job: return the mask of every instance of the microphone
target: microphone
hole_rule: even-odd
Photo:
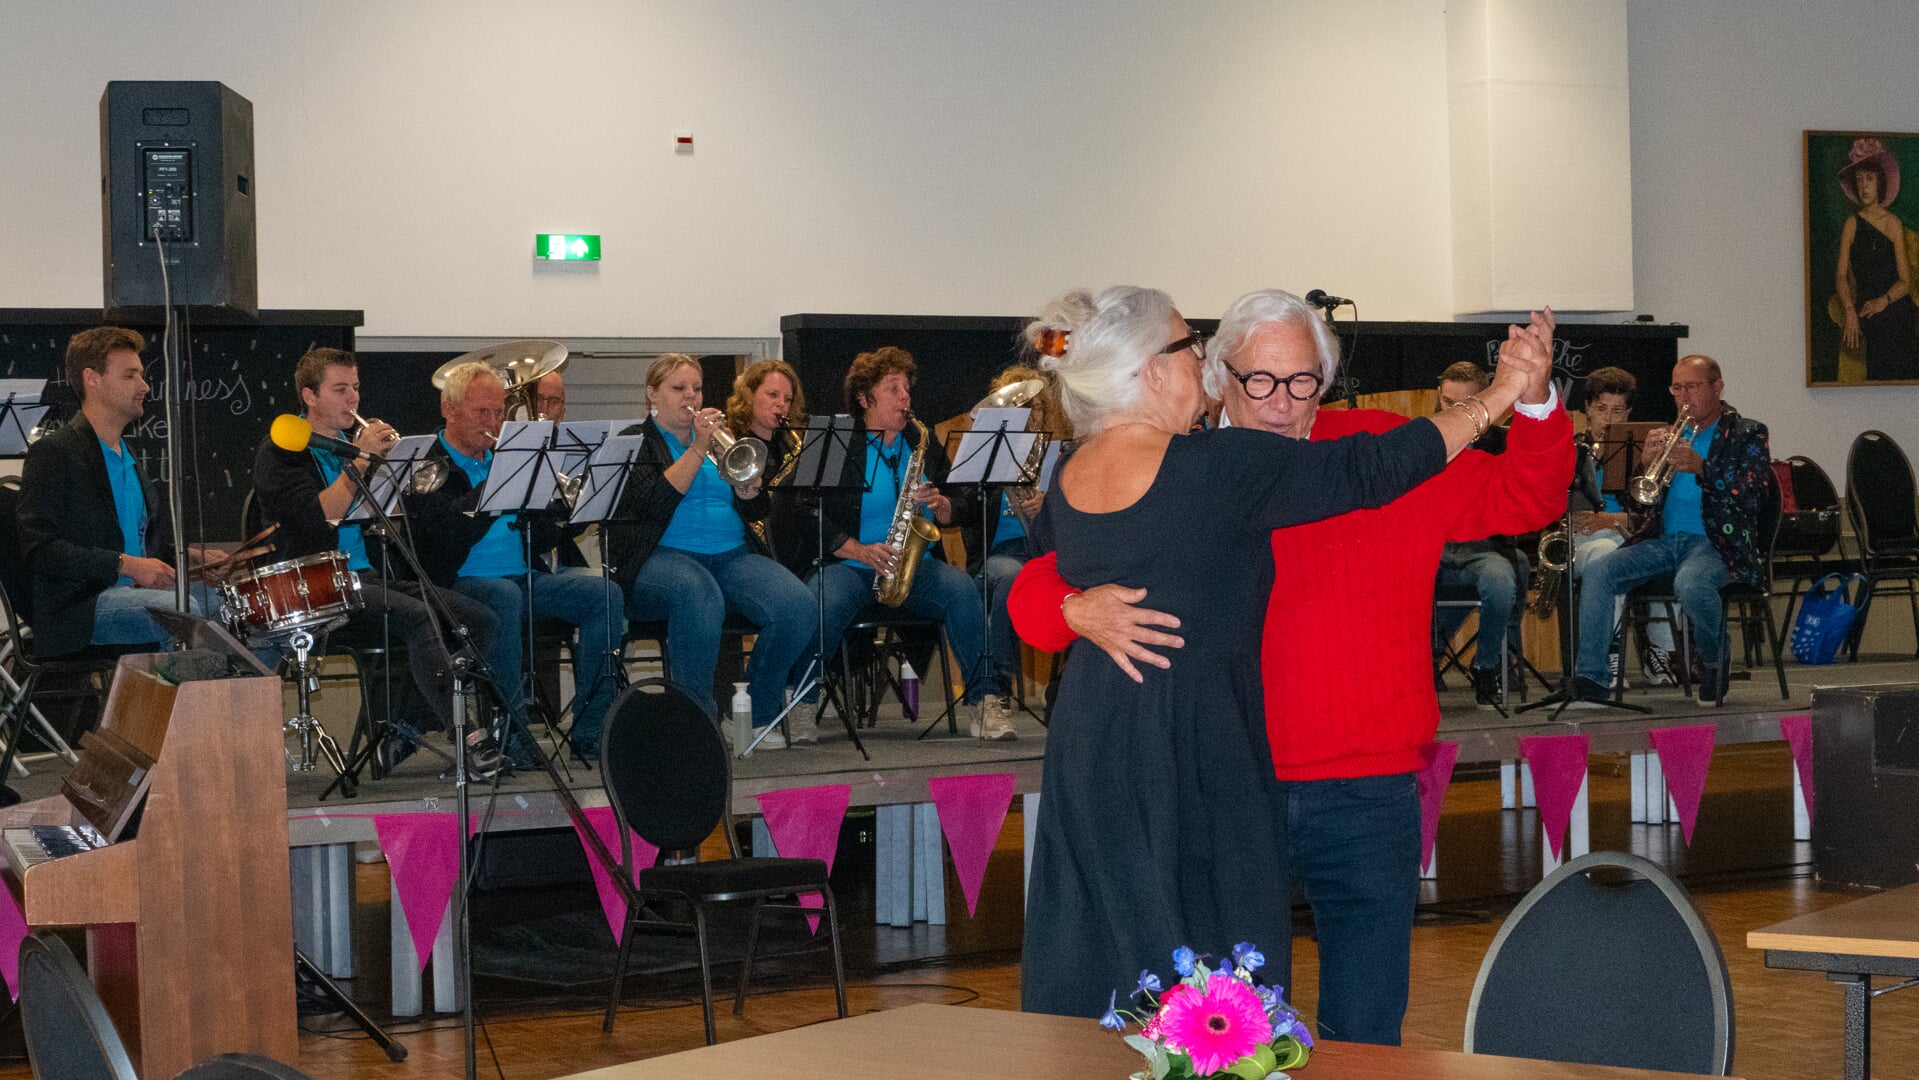
[[[270,431],[271,441],[282,450],[297,452],[313,449],[325,450],[345,460],[362,459],[375,462],[384,461],[380,456],[365,451],[349,441],[314,433],[311,423],[304,418],[291,414],[282,414],[273,421]]]
[[[1328,310],[1341,306],[1352,306],[1352,301],[1346,298],[1331,295],[1321,289],[1314,289],[1305,294],[1303,299],[1308,305]]]

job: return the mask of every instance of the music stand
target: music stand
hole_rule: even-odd
[[[40,401],[45,385],[45,380],[29,380],[9,379],[0,381],[0,457],[18,457],[24,455],[31,441],[31,432],[39,427],[52,407]]]
[[[571,421],[555,438],[576,440],[580,444],[597,437],[588,450],[562,449],[562,468],[580,481],[567,524],[582,531],[593,524],[600,527],[601,579],[611,584],[613,568],[607,557],[607,527],[623,520],[616,516],[633,470],[642,466],[638,459],[646,438],[638,428],[643,421],[623,423],[588,421],[575,429]],[[609,659],[617,687],[625,687],[624,634],[609,633],[614,652]],[[574,746],[575,751],[584,761],[590,750]],[[615,615],[610,608],[607,614],[610,632]],[[605,430],[586,430],[587,424],[598,425]],[[609,434],[616,427],[627,434]],[[618,617],[624,622],[624,609]]]
[[[980,510],[979,530],[980,560],[979,590],[984,630],[982,651],[975,663],[977,670],[966,673],[968,687],[991,676],[993,621],[985,564],[989,557],[988,532],[991,518],[997,517],[1000,498],[1006,488],[1035,485],[1050,434],[1026,431],[1030,408],[981,408],[974,414],[972,430],[948,433],[949,468],[944,484],[969,484],[974,487]],[[946,714],[934,718],[918,735],[923,739],[954,706],[949,694]],[[985,729],[982,723],[979,740],[985,741]]]
[[[791,699],[764,729],[760,729],[748,745],[737,750],[738,757],[745,760],[768,734],[783,723],[787,715],[816,684],[822,689],[822,706],[830,694],[848,736],[864,759],[871,760],[858,734],[851,711],[827,683],[827,656],[838,649],[838,644],[825,641],[825,570],[828,554],[825,549],[824,501],[836,491],[868,491],[864,470],[855,470],[849,478],[847,464],[857,448],[861,459],[864,454],[864,429],[848,414],[830,416],[814,415],[806,428],[799,430],[798,462],[782,483],[768,487],[788,492],[811,505],[817,533],[813,578],[817,610],[816,651]]]

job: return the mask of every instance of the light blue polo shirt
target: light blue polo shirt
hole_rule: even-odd
[[[348,557],[349,569],[356,571],[371,571],[372,567],[360,525],[354,524],[343,524],[338,529],[338,549]],[[323,486],[331,486],[341,476],[342,464],[334,454],[315,448],[312,452],[323,478]]]
[[[519,577],[527,574],[528,566],[520,539],[511,527],[518,514],[498,515],[479,541],[473,545],[459,571],[459,576],[481,578]],[[470,458],[451,446],[442,432],[440,439],[455,465],[463,471],[475,489],[482,486],[488,474],[494,455],[491,450],[485,451],[482,458]]]
[[[704,457],[691,485],[676,507],[668,526],[660,541],[661,546],[702,554],[719,554],[742,546],[745,542],[745,527],[733,504],[733,489],[721,476],[717,467],[710,457]],[[686,447],[670,432],[660,426],[660,431],[674,461],[684,454]]]
[[[879,434],[868,433],[865,478],[867,490],[862,493],[858,541],[864,544],[883,542],[887,536],[905,477],[907,460],[911,452],[903,433],[895,439],[890,451],[886,449]],[[868,565],[859,560],[846,560],[849,564],[863,567]],[[927,545],[926,554],[931,555],[933,545]]]
[[[147,515],[144,494],[139,478],[137,465],[122,438],[117,449],[100,440],[103,455],[114,502],[117,520],[123,538],[122,553],[130,558],[145,558]],[[122,574],[117,580],[116,585],[133,585],[131,577]]]
[[[1669,536],[1677,534],[1705,535],[1700,477],[1688,472],[1675,472],[1662,512],[1662,535]],[[1696,435],[1690,442],[1703,461],[1708,455],[1718,427],[1716,423]]]

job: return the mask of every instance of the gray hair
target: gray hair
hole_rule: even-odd
[[[1167,324],[1175,310],[1171,297],[1163,291],[1130,286],[1113,286],[1095,295],[1086,290],[1074,290],[1053,299],[1022,333],[1026,341],[1038,351],[1045,331],[1063,331],[1068,335],[1063,356],[1041,355],[1039,366],[1056,374],[1063,409],[1076,429],[1087,434],[1100,429],[1107,414],[1136,405],[1141,393],[1140,371],[1166,344]]]
[[[467,388],[475,378],[486,376],[503,383],[495,369],[481,361],[469,361],[459,365],[449,372],[441,388],[441,399],[443,404],[457,404],[463,401]]]
[[[1298,323],[1310,330],[1319,359],[1322,384],[1320,394],[1322,398],[1332,391],[1340,357],[1340,347],[1332,331],[1318,316],[1315,309],[1293,294],[1277,289],[1262,289],[1247,293],[1236,299],[1222,316],[1213,339],[1209,343],[1202,373],[1204,390],[1211,398],[1222,399],[1230,376],[1226,369],[1259,327],[1268,324]]]

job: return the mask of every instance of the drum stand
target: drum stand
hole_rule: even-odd
[[[301,629],[294,632],[279,649],[291,656],[296,681],[297,713],[286,722],[284,729],[288,736],[299,735],[301,752],[298,762],[289,758],[289,768],[296,772],[314,771],[316,746],[340,780],[343,795],[350,798],[356,794],[357,786],[348,774],[344,758],[337,743],[311,713],[310,702],[312,682],[316,676],[311,663],[311,652],[316,641],[307,630]]]

